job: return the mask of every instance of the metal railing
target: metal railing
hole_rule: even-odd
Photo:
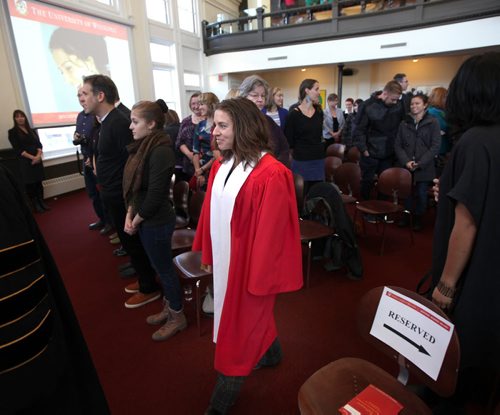
[[[278,46],[346,37],[361,36],[376,33],[380,33],[468,20],[500,14],[500,0],[333,0],[331,3],[306,7],[294,8],[265,13],[263,8],[255,8],[255,14],[235,19],[213,22],[202,21],[204,50],[207,55],[249,49]]]

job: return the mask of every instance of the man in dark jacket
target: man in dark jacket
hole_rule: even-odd
[[[399,125],[405,115],[400,100],[402,89],[399,83],[395,81],[389,81],[379,96],[370,98],[362,104],[355,121],[356,127],[353,139],[354,144],[361,153],[360,167],[362,172],[361,185],[361,195],[364,200],[369,200],[375,174],[379,174],[393,165],[394,153],[394,144]]]
[[[86,113],[92,113],[98,117],[101,123],[100,135],[97,148],[96,172],[101,188],[101,196],[110,217],[115,227],[123,247],[130,256],[132,266],[138,273],[138,283],[137,290],[129,291],[132,295],[125,303],[126,308],[136,308],[160,298],[159,286],[155,279],[155,273],[145,252],[138,235],[130,235],[124,232],[124,227],[126,212],[122,188],[123,172],[128,156],[127,145],[134,141],[129,127],[130,121],[115,105],[118,100],[116,84],[109,77],[102,75],[92,75],[84,78],[84,83],[81,89],[82,93],[83,107]]]

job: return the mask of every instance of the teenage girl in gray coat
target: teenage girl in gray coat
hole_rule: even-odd
[[[423,228],[422,218],[427,208],[428,190],[435,176],[434,159],[439,150],[441,137],[438,121],[427,113],[428,97],[423,94],[418,94],[412,97],[410,105],[410,112],[404,121],[400,124],[395,144],[395,151],[399,164],[407,169],[412,173],[414,186],[413,196],[409,197],[405,202],[405,208],[414,214],[414,230],[419,231]],[[398,226],[408,226],[409,218],[404,215]]]

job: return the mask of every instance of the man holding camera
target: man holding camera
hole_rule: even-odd
[[[81,153],[83,157],[83,172],[86,190],[92,202],[94,210],[99,221],[89,224],[89,230],[96,230],[101,229],[102,234],[108,233],[111,229],[111,225],[107,223],[103,206],[97,186],[97,179],[94,172],[93,159],[93,146],[94,138],[98,137],[100,125],[94,114],[86,114],[83,110],[77,115],[76,126],[73,142],[74,145],[80,145]],[[82,105],[81,87],[78,91],[78,98],[81,105]]]

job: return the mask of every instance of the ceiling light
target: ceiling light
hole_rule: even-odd
[[[304,72],[306,71],[306,68],[302,68],[301,71]]]

